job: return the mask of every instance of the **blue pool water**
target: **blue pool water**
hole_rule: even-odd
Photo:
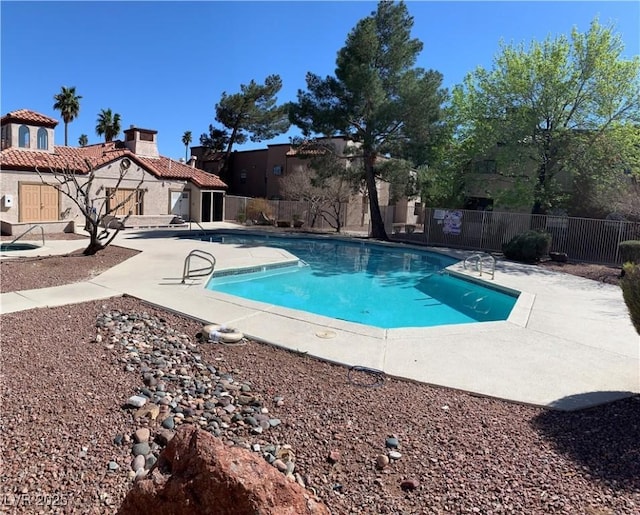
[[[487,321],[506,320],[517,297],[445,273],[442,269],[458,261],[440,254],[412,249],[344,241],[304,238],[217,234],[206,236],[206,241],[245,246],[269,246],[282,248],[304,261],[306,265],[281,267],[247,273],[214,275],[207,285],[208,289],[258,301],[382,328],[421,327]]]
[[[25,243],[2,243],[0,246],[0,252],[12,251],[29,250],[38,248],[38,246],[33,244]]]

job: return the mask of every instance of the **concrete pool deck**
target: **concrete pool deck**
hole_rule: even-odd
[[[522,292],[509,320],[427,328],[382,329],[319,316],[235,297],[204,289],[207,278],[190,279],[181,285],[184,258],[194,249],[209,251],[217,258],[216,270],[280,263],[293,258],[286,251],[267,247],[244,248],[239,246],[179,239],[188,232],[155,231],[120,232],[114,244],[138,250],[142,252],[87,282],[57,287],[1,294],[0,313],[80,302],[126,294],[203,321],[235,327],[249,337],[285,348],[343,364],[374,368],[390,375],[507,400],[566,410],[579,409],[640,393],[640,338],[632,326],[619,287],[517,263],[498,261],[493,284]],[[42,249],[11,252],[12,256],[60,254],[84,247],[87,240],[48,241]],[[461,263],[451,266],[450,270],[478,279],[478,272],[464,271]],[[231,224],[207,224],[207,229],[239,228]],[[452,251],[455,255],[464,256],[470,253]]]

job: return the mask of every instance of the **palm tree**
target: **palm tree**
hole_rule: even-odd
[[[60,111],[65,125],[65,146],[68,146],[68,124],[78,116],[80,107],[80,100],[83,96],[76,95],[76,87],[70,87],[68,88],[63,86],[59,94],[54,95],[55,104],[54,104],[53,109]]]
[[[189,145],[192,141],[192,135],[191,131],[185,131],[182,137],[182,142],[185,146],[185,161],[189,160],[188,159],[188,147]]]
[[[88,136],[85,134],[81,134],[78,140],[78,144],[82,147],[84,147],[88,145]]]
[[[112,113],[111,109],[102,109],[99,114],[96,127],[96,134],[99,136],[105,135],[105,142],[110,142],[116,137],[117,137],[121,129],[120,122],[120,115],[117,113]]]

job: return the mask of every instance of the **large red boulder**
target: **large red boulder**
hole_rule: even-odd
[[[290,481],[266,461],[243,448],[226,446],[209,433],[189,425],[183,425],[160,455],[157,465],[146,478],[136,482],[125,498],[118,512],[119,515],[197,515],[201,514],[234,515],[302,515],[306,514],[323,515],[331,513],[326,507],[313,499],[309,492],[296,483]]]

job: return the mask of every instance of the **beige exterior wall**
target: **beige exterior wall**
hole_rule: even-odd
[[[184,189],[187,185],[186,181],[161,180],[146,172],[139,166],[133,162],[120,184],[120,189],[135,189],[141,177],[145,180],[139,187],[144,190],[142,215],[164,215],[169,214],[170,192]],[[19,222],[19,183],[43,184],[41,178],[34,172],[27,172],[2,170],[0,185],[0,197],[7,195],[13,196],[13,206],[5,208],[4,201],[0,198],[0,217],[4,221],[15,223]],[[119,167],[120,159],[96,170],[94,182],[92,188],[96,209],[103,205],[104,188],[115,188],[119,175]],[[78,222],[82,217],[79,208],[67,197],[60,192],[59,197],[60,214],[58,219]],[[43,174],[44,179],[47,184],[56,184],[55,178],[49,174]],[[85,184],[81,175],[79,179],[80,184]]]
[[[9,123],[2,126],[3,135],[2,139],[4,144],[3,148],[7,148],[11,147],[18,148],[22,150],[32,150],[40,152],[53,152],[54,146],[54,129],[27,124]],[[22,125],[26,126],[29,130],[29,147],[19,147],[19,130]],[[47,149],[38,149],[37,143],[38,141],[38,132],[42,127],[47,133]]]

